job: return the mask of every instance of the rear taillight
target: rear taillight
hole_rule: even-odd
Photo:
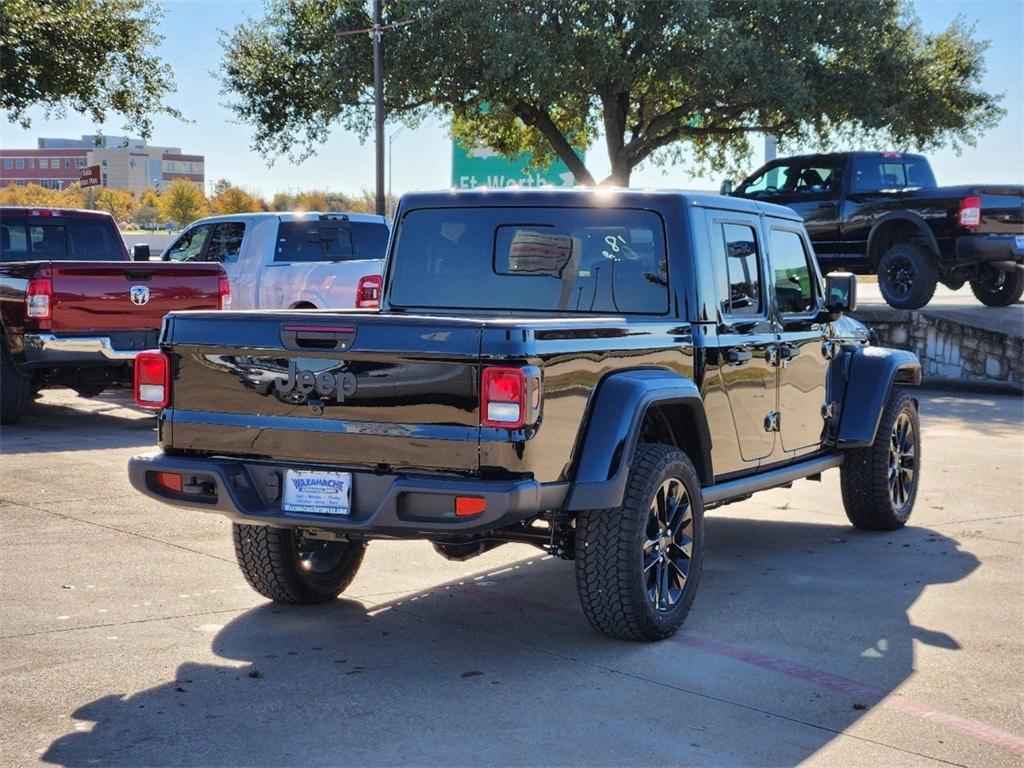
[[[979,226],[981,222],[981,198],[978,196],[971,196],[961,199],[957,216],[957,226],[965,228],[975,228]]]
[[[379,308],[382,288],[382,275],[369,275],[360,278],[357,286],[355,308]]]
[[[170,358],[160,351],[146,351],[136,354],[134,365],[134,395],[136,405],[146,408],[159,409],[166,407],[169,403],[170,387]]]
[[[229,279],[224,275],[220,275],[218,284],[219,302],[219,309],[229,309],[231,302],[231,291]]]
[[[33,319],[38,327],[48,328],[52,319],[52,280],[49,268],[45,267],[37,272],[36,276],[29,281],[26,293],[26,316]]]
[[[516,429],[536,422],[540,412],[541,382],[539,369],[531,367],[488,367],[483,369],[481,382],[481,426]]]

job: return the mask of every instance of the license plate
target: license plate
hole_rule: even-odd
[[[286,470],[282,507],[286,511],[330,515],[350,515],[352,484],[352,473],[293,470]]]

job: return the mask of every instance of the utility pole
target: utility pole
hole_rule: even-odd
[[[383,34],[382,15],[382,0],[373,0],[373,30],[374,84],[375,116],[375,141],[376,213],[381,216],[385,215],[385,195],[384,176],[385,172],[384,161],[384,126],[385,116],[383,92],[383,61],[382,38]]]

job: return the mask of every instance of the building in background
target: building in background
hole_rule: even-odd
[[[110,136],[84,136],[80,139],[38,138],[36,149],[0,149],[0,186],[36,184],[53,189],[63,189],[78,181],[81,168],[97,164],[101,170],[101,185],[118,189],[128,189],[138,193],[147,188],[162,189],[167,182],[181,178],[203,185],[205,181],[205,161],[202,155],[183,154],[180,148],[151,146],[144,140]]]

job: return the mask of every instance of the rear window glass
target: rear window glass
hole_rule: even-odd
[[[280,262],[301,262],[338,261],[360,259],[381,259],[385,257],[389,232],[386,224],[373,222],[353,222],[343,219],[314,219],[280,222],[274,260]]]
[[[82,260],[125,261],[119,234],[109,221],[100,220],[63,218],[10,217],[6,215],[0,222],[0,262],[60,260]]]
[[[916,158],[856,157],[853,162],[853,179],[851,185],[851,192],[863,192],[912,187],[931,188],[937,186],[930,167],[924,158]]]
[[[428,308],[561,311],[576,313],[622,313],[663,314],[669,307],[667,263],[662,221],[655,212],[627,209],[475,208],[471,209],[424,209],[411,211],[401,222],[394,253],[390,297],[391,305]]]

